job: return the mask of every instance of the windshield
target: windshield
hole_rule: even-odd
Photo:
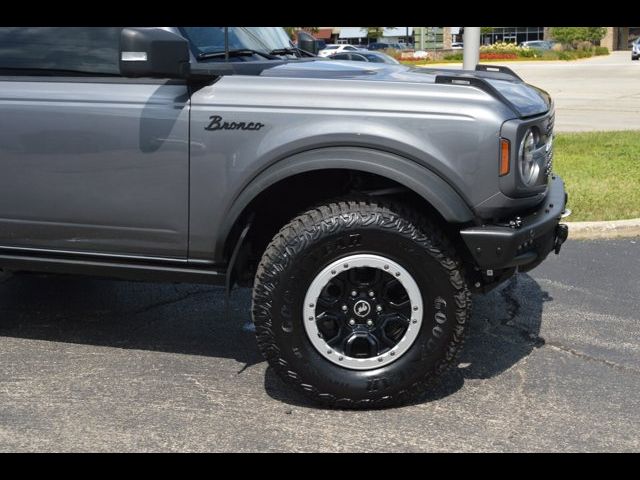
[[[292,48],[293,44],[282,27],[228,27],[228,50],[247,49],[268,53],[274,50]],[[180,27],[181,32],[188,39],[194,50],[195,56],[205,53],[225,51],[225,27]]]

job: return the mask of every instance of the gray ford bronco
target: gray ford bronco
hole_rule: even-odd
[[[324,406],[367,408],[415,401],[456,358],[471,312],[471,293],[485,293],[518,272],[530,271],[567,240],[567,227],[560,223],[567,199],[562,180],[552,172],[554,106],[547,93],[522,81],[509,68],[480,66],[474,71],[419,68],[316,58],[313,42],[292,43],[281,28],[198,27],[124,28],[0,28],[0,270],[99,275],[138,280],[204,283],[253,287],[252,312],[259,348],[275,371],[286,381]]]

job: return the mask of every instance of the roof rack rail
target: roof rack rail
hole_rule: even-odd
[[[443,84],[469,86],[475,87],[480,89],[502,102],[514,111],[514,113],[518,114],[518,110],[512,102],[511,102],[486,80],[480,77],[476,77],[466,74],[454,74],[452,75],[436,75],[434,82],[437,84]]]
[[[497,65],[477,64],[475,70],[478,71],[495,72],[507,74],[521,81],[523,79],[517,75],[513,70],[507,67],[503,66]]]

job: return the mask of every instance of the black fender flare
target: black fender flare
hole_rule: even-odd
[[[422,197],[439,212],[446,221],[461,224],[471,222],[474,217],[472,210],[452,186],[436,173],[414,161],[393,153],[362,147],[327,147],[305,151],[286,157],[272,164],[252,179],[235,198],[227,212],[224,221],[219,230],[219,237],[216,243],[216,258],[222,258],[228,237],[233,227],[251,201],[269,187],[291,176],[316,170],[335,169],[355,170],[378,175],[402,184]]]

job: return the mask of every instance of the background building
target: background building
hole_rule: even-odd
[[[463,42],[462,27],[382,27],[381,35],[376,38],[368,38],[366,27],[317,27],[317,31],[313,33],[316,38],[323,40],[327,43],[347,43],[357,45],[366,45],[373,42],[397,43],[414,44],[416,49],[434,50],[432,49],[450,49],[453,42]],[[489,44],[501,41],[517,43],[536,40],[551,40],[550,27],[484,27],[481,36],[481,44]],[[607,33],[599,44],[613,50],[625,50],[630,48],[630,43],[640,36],[640,27],[607,27]]]
[[[339,31],[337,43],[360,45],[365,45],[376,42],[395,43],[413,43],[414,27],[382,27],[381,34],[372,38],[368,37],[367,32],[367,27],[337,27]]]
[[[601,45],[606,47],[610,50],[626,50],[630,48],[630,43],[640,36],[640,27],[607,27],[607,33],[600,43]]]
[[[504,42],[520,44],[522,42],[528,41],[543,40],[545,27],[492,27],[491,32],[483,32],[481,35],[481,44],[492,44],[498,42]]]

